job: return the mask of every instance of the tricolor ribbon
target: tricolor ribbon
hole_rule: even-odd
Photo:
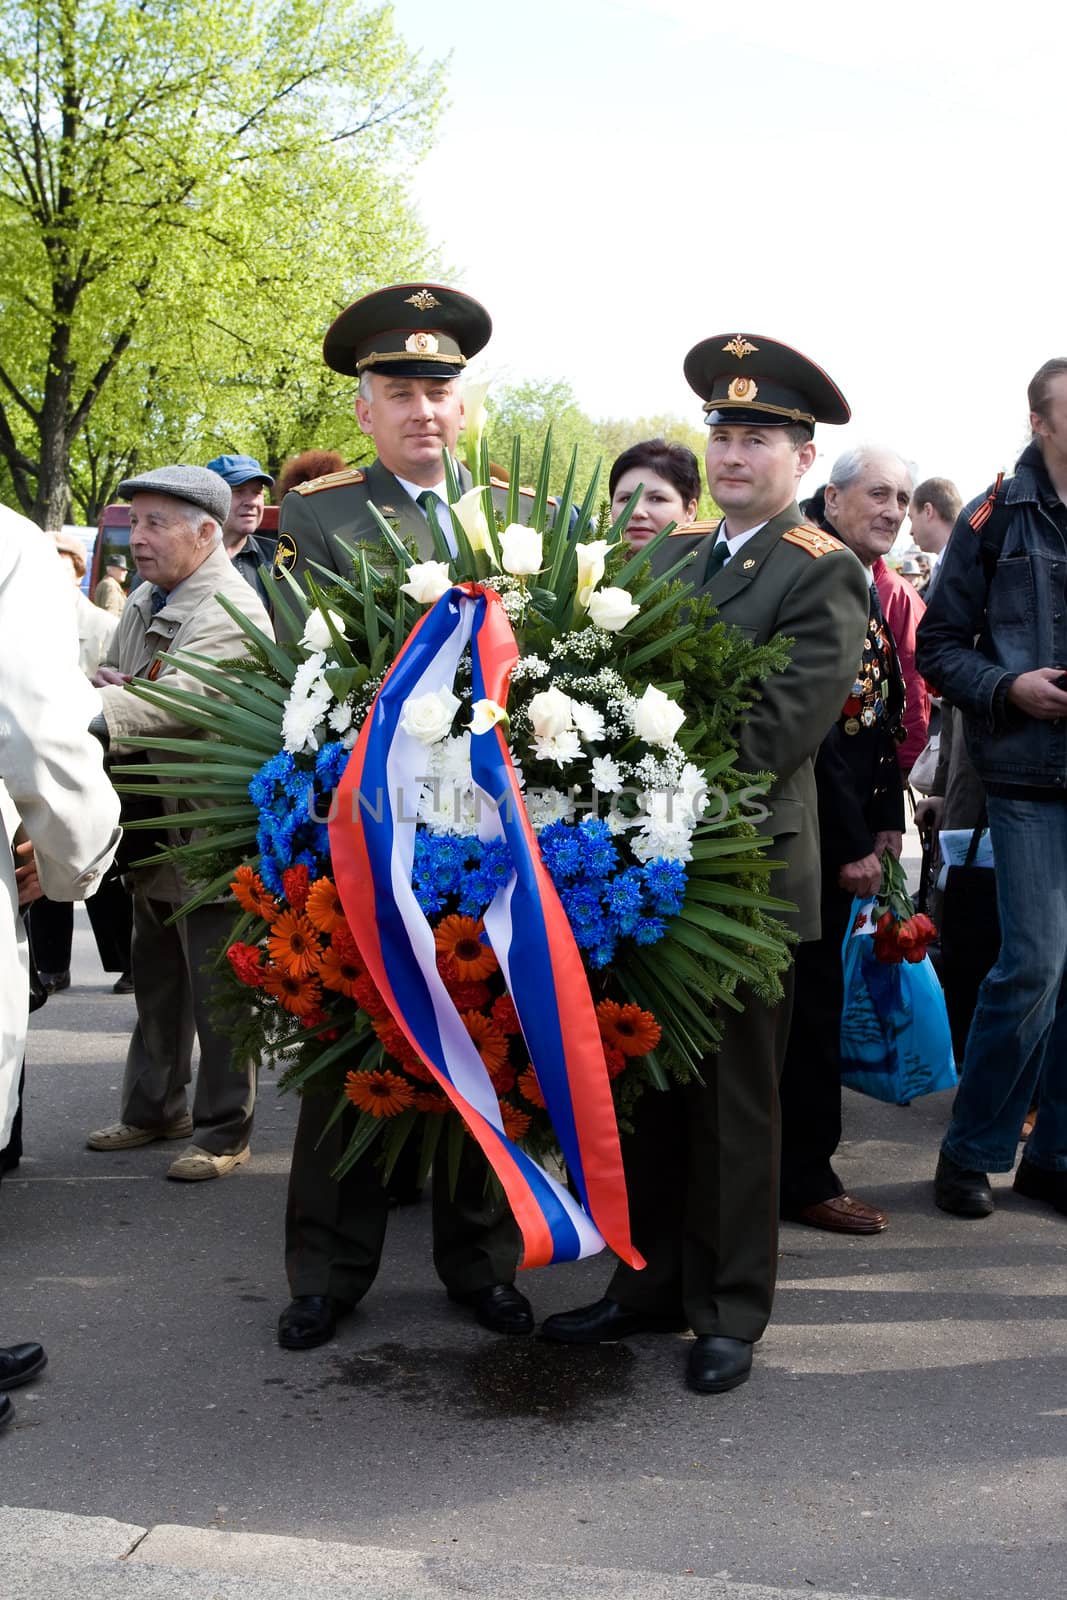
[[[502,726],[471,736],[471,774],[479,795],[480,836],[506,840],[514,870],[485,913],[485,927],[512,999],[559,1143],[582,1204],[506,1136],[489,1074],[438,971],[433,930],[417,902],[412,883],[418,800],[426,777],[426,748],[400,727],[407,700],[451,686],[467,643],[472,647],[474,699],[489,698],[503,707],[519,650],[498,594],[475,583],[455,586],[418,620],[377,694],[342,777],[329,826],[334,879],[360,954],[399,1027],[469,1127],[503,1186],[522,1235],[525,1267],[584,1257],[608,1244],[623,1261],[644,1265],[631,1244],[626,1191],[613,1102],[592,996],[569,922],[538,852]]]

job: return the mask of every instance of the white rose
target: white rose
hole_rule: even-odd
[[[317,609],[310,612],[300,642],[302,648],[315,652],[323,652],[331,647],[332,641],[326,617]],[[329,619],[337,633],[343,637],[345,628],[344,619],[334,611],[328,611]]]
[[[484,698],[472,704],[473,717],[469,726],[472,734],[477,735],[487,732],[500,723],[508,724],[508,714],[503,707],[491,699]]]
[[[446,562],[428,561],[420,563],[414,563],[407,569],[407,581],[399,586],[401,591],[409,595],[419,604],[430,604],[435,602],[453,586],[449,566]]]
[[[608,632],[617,632],[627,625],[639,612],[640,608],[632,599],[629,593],[621,588],[610,587],[592,592],[589,598],[587,607],[590,618],[594,624]]]
[[[684,710],[657,687],[651,684],[646,686],[643,696],[633,705],[632,716],[634,732],[640,738],[651,744],[666,747],[673,743],[675,735],[685,719]]]
[[[590,597],[604,575],[605,556],[610,546],[608,541],[598,540],[585,544],[579,543],[575,546],[577,558],[577,602],[583,609],[588,609]]]
[[[541,533],[520,524],[510,524],[500,536],[501,562],[504,571],[517,576],[525,576],[538,573],[541,569],[543,558],[543,539]]]
[[[584,741],[589,742],[596,742],[604,738],[605,730],[604,718],[596,708],[584,702],[572,701],[571,710],[573,724]]]
[[[540,739],[550,738],[570,729],[573,725],[571,699],[554,687],[540,692],[531,699],[528,710],[535,736]]]
[[[449,689],[442,687],[436,691],[407,699],[399,725],[401,730],[425,745],[435,744],[449,734],[457,710],[461,702]]]
[[[451,507],[452,516],[461,524],[473,552],[485,551],[492,555],[494,553],[492,540],[483,505],[483,489],[475,487],[465,493]]]

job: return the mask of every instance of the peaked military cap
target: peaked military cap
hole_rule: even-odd
[[[483,305],[464,293],[437,284],[414,284],[394,285],[362,297],[340,314],[329,328],[324,341],[324,360],[331,369],[356,377],[366,370],[404,376],[451,377],[459,375],[468,361],[487,344],[493,326]]]
[[[813,429],[816,422],[840,424],[849,421],[850,409],[839,389],[821,368],[791,347],[756,334],[721,334],[701,341],[689,351],[684,363],[685,377],[702,401],[708,426],[733,425],[785,426],[799,423]]]

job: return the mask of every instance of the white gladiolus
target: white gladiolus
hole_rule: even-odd
[[[472,705],[473,716],[469,729],[474,736],[487,732],[500,723],[507,723],[509,719],[506,710],[496,702],[485,697]]]
[[[494,548],[483,505],[483,489],[475,487],[465,493],[451,507],[452,514],[460,522],[472,550],[476,553],[482,551],[494,555]]]
[[[538,573],[541,569],[543,557],[543,538],[541,533],[520,524],[510,524],[500,536],[502,570],[516,576],[526,576]]]
[[[632,711],[633,728],[636,735],[650,744],[666,747],[673,743],[675,736],[685,719],[684,710],[655,685],[648,684],[640,700],[634,704]]]
[[[435,602],[453,586],[448,563],[437,561],[427,561],[413,564],[407,569],[407,581],[400,585],[401,591],[409,595],[419,604],[431,604]]]
[[[572,701],[571,706],[572,723],[583,740],[590,743],[594,743],[604,738],[605,728],[603,715],[594,707],[584,702]]]
[[[461,702],[449,689],[442,687],[436,691],[407,699],[399,725],[401,730],[425,745],[435,744],[449,734],[457,710]]]
[[[609,632],[617,632],[624,628],[641,610],[626,590],[615,587],[610,587],[602,590],[596,590],[590,595],[587,607],[590,618],[595,625]]]
[[[572,705],[570,698],[557,689],[552,687],[533,696],[528,709],[535,736],[539,739],[548,739],[573,728]]]
[[[332,641],[326,617],[317,609],[310,612],[306,620],[304,631],[300,640],[301,647],[312,652],[324,652],[330,648]],[[337,633],[343,637],[345,628],[344,619],[332,609],[328,614],[329,620]]]
[[[598,540],[584,544],[579,542],[575,547],[577,558],[577,603],[584,609],[588,609],[590,597],[604,575],[606,554],[610,546],[608,541]]]

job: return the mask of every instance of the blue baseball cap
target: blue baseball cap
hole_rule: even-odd
[[[222,478],[232,489],[255,479],[259,479],[268,486],[273,487],[275,479],[266,472],[254,457],[240,455],[220,455],[207,463],[207,468]]]

